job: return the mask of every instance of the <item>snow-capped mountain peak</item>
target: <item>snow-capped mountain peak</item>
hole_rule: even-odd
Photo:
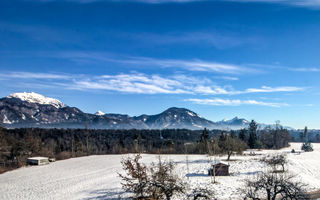
[[[243,128],[248,126],[249,123],[250,122],[245,119],[237,117],[234,117],[234,118],[227,120],[229,119],[223,119],[223,120],[216,122],[219,124],[223,126],[232,127]]]
[[[6,98],[17,98],[23,101],[26,101],[30,103],[36,103],[40,104],[51,105],[57,108],[61,108],[67,106],[60,101],[56,99],[48,97],[46,97],[40,94],[33,92],[27,93],[29,92],[24,92],[22,93],[15,93],[11,94]]]
[[[106,114],[100,110],[99,110],[94,114],[100,116],[101,116]]]

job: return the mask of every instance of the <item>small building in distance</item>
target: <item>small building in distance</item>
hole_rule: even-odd
[[[229,164],[218,160],[213,162],[211,167],[208,171],[208,174],[212,176],[229,176]]]
[[[49,164],[49,160],[48,157],[32,157],[27,159],[27,164],[30,165],[44,165]]]

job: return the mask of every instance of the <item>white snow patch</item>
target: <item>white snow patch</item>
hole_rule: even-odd
[[[119,195],[125,197],[124,191],[121,187],[121,180],[117,173],[123,173],[121,165],[121,159],[133,155],[101,155],[97,156],[93,156],[74,158],[55,162],[48,165],[27,167],[5,173],[0,175],[0,200],[15,199],[15,200],[48,199],[67,199],[71,200],[86,199],[117,199]],[[308,185],[306,189],[311,192],[320,189],[320,170],[319,166],[320,148],[320,144],[313,144],[314,151],[312,152],[297,154],[290,153],[291,149],[299,150],[302,143],[292,143],[291,147],[278,150],[269,150],[257,151],[255,156],[244,155],[231,157],[236,161],[229,162],[231,175],[216,177],[218,184],[211,184],[211,177],[207,176],[207,170],[215,158],[204,155],[188,155],[189,167],[186,164],[186,155],[161,155],[164,160],[171,160],[177,164],[176,168],[176,172],[183,180],[189,184],[191,189],[198,187],[207,187],[215,190],[216,197],[219,199],[243,199],[243,193],[241,190],[245,185],[244,180],[248,178],[253,178],[258,173],[265,170],[265,165],[258,160],[264,155],[284,152],[288,154],[289,164],[287,168],[290,172],[297,175],[296,179]],[[157,162],[158,155],[146,154],[142,154],[142,161],[147,164],[153,162]],[[225,160],[225,157],[217,157],[218,160]]]
[[[100,116],[101,116],[106,114],[100,110],[99,110],[94,114]]]
[[[203,118],[201,115],[197,114],[197,115],[199,118]]]
[[[34,115],[30,116],[37,121],[39,121],[38,117],[37,119]]]
[[[188,111],[186,111],[188,115],[193,116],[197,116],[193,113]]]
[[[32,92],[28,93],[26,92],[22,92],[24,93],[14,93],[6,97],[9,98],[18,98],[22,100],[22,101],[26,101],[32,103],[36,103],[40,104],[51,105],[57,108],[61,108],[67,106],[60,101],[56,99],[52,98],[46,97],[40,94]]]
[[[4,115],[3,122],[3,123],[8,124],[12,124],[13,122],[9,120],[8,119],[6,115]]]
[[[199,128],[203,128],[203,126],[192,123],[192,125]]]

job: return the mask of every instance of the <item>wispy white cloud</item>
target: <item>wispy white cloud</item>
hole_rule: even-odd
[[[201,31],[177,32],[170,32],[158,34],[158,33],[143,32],[135,33],[117,33],[117,37],[121,37],[127,39],[131,39],[134,41],[139,41],[140,44],[149,45],[147,44],[156,45],[168,45],[177,44],[190,45],[197,46],[195,45],[207,46],[211,46],[215,47],[219,49],[224,49],[236,47],[243,45],[255,44],[262,39],[256,36],[247,36],[239,35],[238,33],[219,30],[220,31],[214,30],[203,30]]]
[[[251,3],[274,3],[287,5],[303,7],[314,8],[320,8],[320,0],[219,0],[222,1],[230,1],[234,2]]]
[[[206,77],[188,76],[182,74],[165,76],[164,75],[154,74],[149,75],[147,74],[134,72],[123,74],[109,75],[111,74],[97,76],[97,75],[74,74],[72,75],[66,74],[44,73],[20,72],[8,72],[6,73],[0,73],[0,80],[9,80],[13,81],[17,79],[22,79],[28,81],[28,85],[33,84],[41,84],[55,86],[65,89],[74,90],[101,90],[125,93],[146,94],[171,94],[216,95],[236,95],[254,93],[290,92],[295,92],[305,90],[301,87],[271,87],[263,86],[260,88],[250,88],[243,90],[237,90],[230,86],[219,86],[210,79]]]
[[[217,86],[216,86],[201,85],[194,88],[195,91],[202,94],[210,94],[215,95],[219,94],[234,95],[246,94],[253,93],[266,93],[285,92],[291,92],[302,91],[306,89],[302,87],[288,87],[290,86],[282,87],[273,87],[263,86],[259,88],[250,88],[243,90],[235,90],[231,87],[224,87],[224,88]]]
[[[10,79],[14,78],[19,79],[69,79],[72,77],[69,75],[58,74],[50,73],[42,73],[24,72],[0,72],[0,78],[5,79]]]
[[[201,77],[193,77],[182,75],[176,75],[165,77],[158,75],[150,75],[139,73],[131,73],[129,74],[107,75],[91,77],[86,77],[88,78],[77,80],[79,79],[73,80],[73,84],[66,85],[66,87],[70,89],[83,90],[93,89],[98,90],[102,90],[115,91],[125,93],[150,94],[218,94],[225,94],[228,92],[219,86],[215,86],[213,82],[207,78]]]
[[[214,62],[199,60],[200,59],[188,60],[166,59],[145,58],[141,57],[132,57],[132,60],[137,63],[147,65],[157,65],[166,68],[170,67],[181,68],[191,71],[204,71],[221,73],[228,74],[241,74],[247,72],[255,72],[256,70],[245,67],[245,66],[230,64]]]
[[[206,61],[199,59],[188,60],[176,59],[164,59],[160,58],[140,57],[126,56],[112,55],[108,53],[100,52],[89,52],[67,51],[63,52],[49,53],[46,55],[43,54],[39,56],[43,56],[54,57],[58,58],[69,59],[75,62],[85,63],[92,62],[110,62],[133,65],[141,67],[142,66],[151,66],[165,68],[178,68],[190,71],[211,72],[219,73],[224,74],[233,74],[254,73],[258,73],[263,71],[236,64],[223,63],[211,61]]]
[[[263,86],[260,88],[250,88],[245,90],[245,91],[239,93],[262,93],[279,92],[288,92],[301,91],[305,89],[306,88],[298,87],[273,87]]]
[[[126,93],[151,94],[187,94],[193,92],[185,90],[183,84],[177,80],[166,78],[160,77],[162,76],[156,75],[148,76],[144,74],[122,74],[118,75],[105,75],[85,80],[75,80],[73,85],[69,86],[70,89],[79,89],[77,90],[91,89],[115,91]]]
[[[211,95],[236,95],[254,93],[290,92],[302,91],[305,88],[297,87],[271,87],[263,86],[260,88],[250,88],[243,90],[236,90],[230,86],[219,86],[212,82],[212,80],[202,77],[193,77],[182,75],[175,75],[167,77],[163,77],[159,75],[150,75],[139,73],[132,73],[130,74],[106,75],[95,77],[87,77],[86,80],[74,80],[74,84],[68,87],[72,89],[77,89],[81,90],[86,89],[91,89],[115,91],[127,93],[152,94],[157,94],[161,93],[170,94],[188,94]]]
[[[221,106],[232,106],[251,105],[266,106],[271,107],[275,107],[290,106],[286,103],[280,103],[268,102],[252,100],[248,100],[232,99],[223,99],[219,98],[209,99],[197,99],[191,98],[193,99],[185,99],[185,101],[192,102],[198,104],[204,105]]]
[[[320,72],[320,68],[312,67],[310,68],[289,68],[290,71],[305,72]]]
[[[185,31],[187,30],[175,31],[169,31],[160,33],[147,31],[147,32],[142,31],[136,32],[113,30],[99,30],[99,32],[95,34],[99,41],[121,40],[123,42],[129,42],[133,44],[137,47],[149,47],[171,45],[178,45],[202,46],[210,47],[212,46],[218,49],[224,49],[236,47],[244,45],[255,45],[259,42],[260,44],[263,39],[256,35],[242,35],[239,33],[225,30],[211,29],[201,29],[203,30]],[[91,43],[95,43],[97,39],[93,40],[89,38],[82,32],[72,30],[63,28],[59,28],[45,25],[41,25],[17,23],[12,22],[0,21],[0,25],[5,33],[12,34],[22,35],[26,37],[26,39],[38,42],[42,41],[47,43],[51,41],[66,44],[77,44],[83,47],[87,47],[86,43]],[[83,42],[84,39],[87,42]]]
[[[71,2],[84,4],[96,2],[104,2],[102,1],[109,2],[132,2],[141,3],[152,4],[173,3],[182,3],[203,2],[210,2],[217,1],[215,2],[224,1],[232,2],[245,3],[265,3],[282,4],[294,6],[313,8],[320,8],[320,0],[26,0],[24,1],[43,2],[41,3],[53,2],[58,1]]]
[[[2,30],[4,33],[17,35],[21,37],[27,37],[23,39],[26,40],[30,40],[34,42],[41,42],[46,43],[51,42],[63,44],[80,44],[83,39],[84,38],[78,36],[82,35],[78,31],[77,33],[79,34],[75,34],[72,31],[63,29],[59,29],[44,25],[24,24],[18,23],[8,22],[1,20],[0,22],[0,26]],[[30,55],[30,52],[26,52],[29,53]]]
[[[102,1],[109,2],[136,2],[152,4],[169,3],[184,3],[193,2],[206,1],[204,0],[24,0],[27,1],[41,2],[43,3],[65,1],[63,2],[67,2],[84,3],[82,4],[97,2],[104,2]]]
[[[228,80],[235,81],[239,80],[239,78],[238,77],[228,76],[216,76],[213,78],[218,79]]]
[[[274,71],[275,70],[292,71],[295,72],[320,72],[320,68],[318,67],[290,67],[283,65],[278,64],[280,63],[274,64],[260,64],[254,63],[256,64],[251,63],[249,64],[244,65],[247,66],[251,68],[260,68],[272,70]]]

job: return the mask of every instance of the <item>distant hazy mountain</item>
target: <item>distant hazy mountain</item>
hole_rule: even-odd
[[[36,93],[14,93],[4,98],[0,99],[0,124],[2,121],[2,126],[14,128],[21,127],[63,128],[86,128],[84,127],[99,129],[129,129],[133,128],[140,129],[170,129],[175,128],[198,129],[202,129],[206,128],[211,129],[238,129],[247,127],[249,123],[247,120],[236,117],[230,120],[224,120],[217,122],[213,122],[202,117],[196,113],[187,109],[172,107],[159,114],[153,115],[144,115],[131,117],[127,115],[117,114],[106,114],[101,111],[96,112],[95,114],[85,113],[75,107],[70,107],[56,99],[46,97]]]
[[[149,128],[153,129],[174,128],[200,129],[204,129],[205,127],[210,128],[211,128],[215,127],[215,123],[206,119],[203,118],[194,112],[184,108],[180,108],[172,107],[159,114],[155,115],[142,115],[138,117],[133,117],[136,119],[145,122]]]
[[[225,119],[221,121],[217,122],[217,125],[222,129],[229,129],[227,128],[234,129],[239,129],[248,127],[248,126],[250,122],[248,120],[241,118],[235,117],[235,118],[228,120]]]

